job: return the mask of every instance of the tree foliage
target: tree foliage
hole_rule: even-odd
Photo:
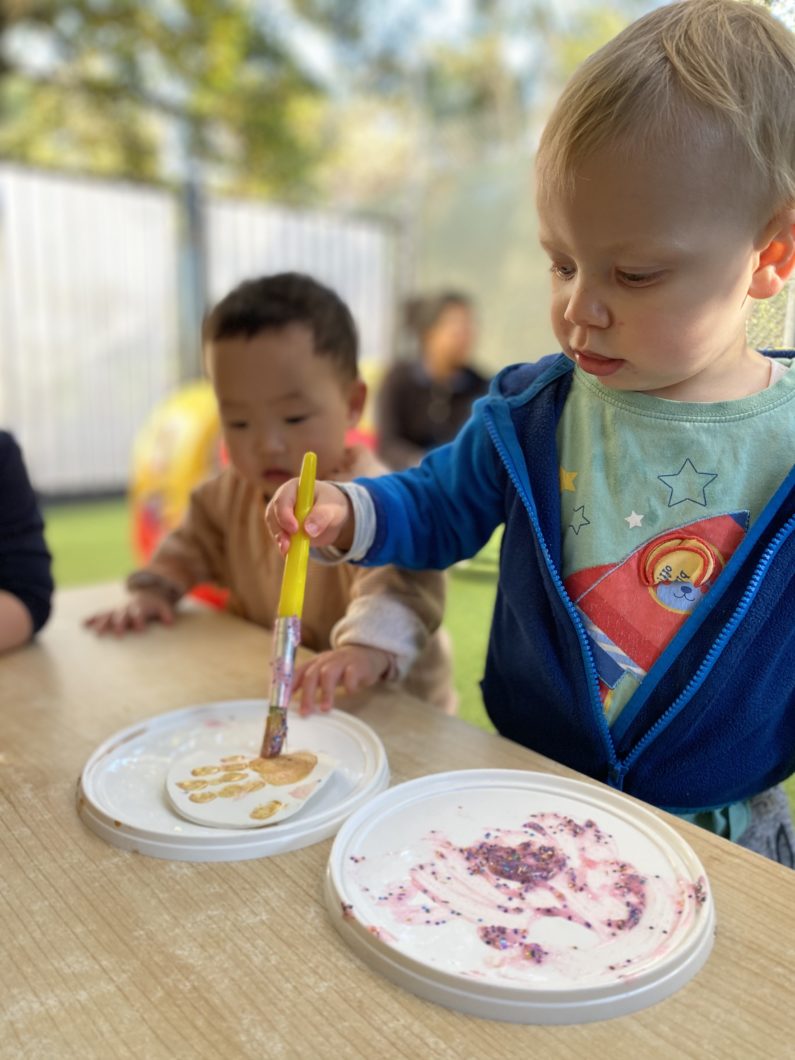
[[[288,0],[278,4],[239,0],[6,0],[0,11],[0,155],[30,163],[62,166],[151,181],[183,176],[192,165],[214,186],[305,202],[317,197],[347,202],[382,202],[402,193],[422,168],[454,168],[499,151],[531,151],[540,102],[580,58],[653,0],[612,0],[613,6],[582,0],[581,8],[560,7],[547,0],[469,0],[456,28],[443,20],[445,6],[414,0]],[[323,74],[311,62],[313,40],[328,60]]]
[[[0,100],[3,110],[0,151],[4,156],[32,163],[65,165],[133,178],[160,178],[184,168],[187,159],[222,183],[247,190],[266,190],[287,198],[305,195],[319,149],[312,118],[323,99],[319,87],[297,62],[253,4],[239,0],[12,0],[4,7]]]

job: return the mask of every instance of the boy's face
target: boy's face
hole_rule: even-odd
[[[552,325],[563,352],[608,387],[681,400],[714,401],[743,396],[766,386],[764,359],[747,346],[745,336],[748,289],[758,257],[754,247],[755,229],[747,206],[732,185],[731,167],[718,165],[713,151],[707,149],[683,163],[672,157],[622,159],[609,151],[598,152],[579,172],[575,193],[566,196],[552,192],[539,198],[540,239],[552,262]]]
[[[261,489],[263,496],[269,499],[281,484],[300,473],[303,454],[310,449],[317,454],[317,478],[328,478],[341,468],[344,457],[346,429],[359,421],[365,396],[365,386],[360,380],[344,383],[332,358],[316,354],[311,329],[295,322],[278,329],[265,330],[250,338],[240,335],[208,344],[208,365],[219,408],[223,433],[231,463],[242,477]]]

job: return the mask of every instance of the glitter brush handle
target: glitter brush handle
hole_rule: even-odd
[[[292,688],[296,650],[300,642],[300,632],[309,550],[309,539],[303,529],[303,523],[313,505],[316,470],[316,454],[307,451],[303,459],[295,511],[299,527],[292,537],[285,565],[274,631],[271,664],[271,689],[265,733],[260,755],[264,758],[275,757],[282,752],[287,733],[287,711]]]

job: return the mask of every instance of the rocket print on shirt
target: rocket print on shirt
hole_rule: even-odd
[[[703,597],[708,593],[724,566],[744,537],[749,524],[749,512],[732,512],[690,522],[658,534],[647,540],[618,563],[595,566],[572,573],[565,580],[566,589],[583,617],[594,653],[603,701],[627,671],[640,681]],[[639,526],[637,512],[626,519],[630,529]]]

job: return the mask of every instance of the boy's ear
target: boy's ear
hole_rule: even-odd
[[[782,290],[795,269],[795,211],[789,211],[767,229],[764,237],[758,264],[753,274],[748,292],[751,297],[761,299],[773,297]]]
[[[348,427],[355,427],[359,422],[362,416],[367,396],[367,385],[361,378],[357,378],[351,385],[348,395]]]

